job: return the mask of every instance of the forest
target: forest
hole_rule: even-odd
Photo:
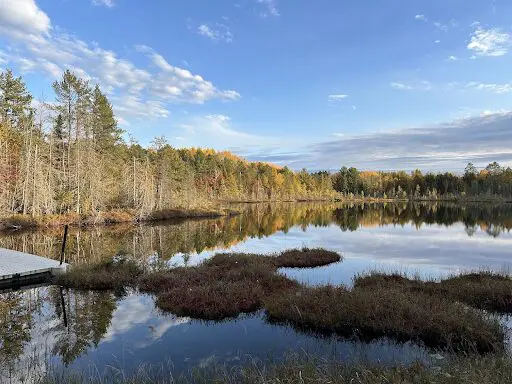
[[[79,215],[93,215],[99,212],[120,209],[133,209],[138,217],[145,217],[153,212],[178,207],[184,208],[201,207],[217,201],[252,201],[332,199],[334,195],[331,178],[327,172],[309,173],[305,171],[294,172],[287,168],[259,162],[249,162],[229,152],[219,152],[209,149],[177,149],[168,144],[164,137],[155,138],[149,148],[144,148],[133,140],[128,143],[123,139],[124,133],[119,127],[108,97],[98,85],[94,86],[67,70],[60,79],[52,84],[56,99],[50,103],[37,103],[37,108],[21,77],[16,77],[8,70],[0,74],[0,217],[15,213],[36,216],[52,214],[75,213]]]
[[[422,173],[419,169],[409,173],[404,171],[390,172],[359,171],[355,168],[344,167],[332,176],[333,180],[333,188],[345,197],[368,197],[388,199],[425,200],[438,200],[442,199],[449,200],[497,200],[510,199],[512,195],[512,169],[508,167],[503,167],[494,162],[479,170],[470,162],[466,167],[463,174],[459,175],[450,172],[440,173]]]
[[[38,217],[45,215],[75,214],[79,216],[94,216],[102,212],[129,210],[134,217],[142,218],[173,208],[189,209],[214,205],[224,201],[254,202],[262,201],[333,200],[370,198],[377,199],[407,199],[510,198],[512,194],[512,170],[493,163],[479,171],[470,163],[463,175],[423,173],[418,170],[411,173],[362,171],[344,167],[336,173],[326,171],[310,172],[304,169],[298,172],[271,164],[248,161],[232,153],[199,148],[179,149],[170,145],[164,137],[156,137],[147,149],[132,139],[126,140],[126,135],[120,128],[107,94],[97,85],[93,85],[68,70],[64,72],[61,79],[53,83],[54,99],[50,102],[36,102],[21,78],[6,70],[0,74],[0,217],[20,214]]]

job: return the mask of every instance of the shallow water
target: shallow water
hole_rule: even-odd
[[[178,265],[195,265],[219,251],[270,253],[296,247],[323,247],[341,252],[345,258],[342,262],[316,269],[296,270],[286,269],[281,272],[307,284],[351,284],[353,275],[373,269],[409,272],[425,277],[439,277],[460,271],[484,268],[505,271],[510,271],[512,240],[512,206],[422,204],[418,205],[393,205],[282,204],[241,206],[244,212],[240,217],[162,223],[144,226],[128,225],[70,231],[66,260],[73,264],[92,262],[121,255]],[[155,308],[153,297],[132,292],[121,298],[106,293],[78,292],[51,287],[41,287],[18,292],[1,294],[0,317],[0,379],[19,382],[22,373],[43,374],[48,368],[87,370],[92,376],[112,367],[129,373],[143,362],[177,374],[195,367],[220,363],[235,364],[248,359],[279,359],[289,352],[304,352],[316,356],[335,357],[343,360],[366,359],[386,362],[424,360],[433,352],[413,344],[396,344],[385,339],[366,344],[334,338],[319,338],[297,332],[287,327],[267,324],[263,313],[244,315],[235,320],[220,323],[206,322],[161,313]],[[61,234],[58,230],[0,234],[0,246],[58,258]]]

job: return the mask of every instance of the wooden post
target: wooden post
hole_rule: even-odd
[[[68,230],[68,225],[65,225],[64,231],[64,235],[62,245],[61,252],[60,265],[62,265],[64,261],[64,258],[66,245]]]

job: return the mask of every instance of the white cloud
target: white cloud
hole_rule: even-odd
[[[227,116],[220,114],[215,115],[210,115],[206,116],[207,121],[210,123],[206,125],[206,128],[212,132],[212,133],[227,136],[235,137],[252,138],[256,136],[246,133],[237,131],[231,128],[230,121],[231,123],[231,118]]]
[[[215,148],[241,147],[274,143],[277,139],[269,137],[261,136],[245,132],[234,125],[230,117],[222,114],[212,114],[205,116],[194,116],[186,117],[180,124],[176,125],[175,130],[168,134],[177,137],[188,146]]]
[[[171,65],[163,56],[146,46],[137,46],[135,50],[150,59],[149,65],[143,66],[120,57],[113,51],[101,48],[97,43],[88,43],[70,34],[65,33],[57,28],[52,29],[50,20],[37,6],[33,0],[20,0],[16,2],[0,0],[0,36],[6,36],[12,45],[1,54],[3,64],[17,67],[22,73],[31,72],[43,73],[52,79],[60,77],[64,69],[70,69],[91,82],[100,84],[113,100],[116,111],[122,114],[122,118],[126,121],[129,116],[164,118],[169,116],[168,103],[185,103],[202,104],[211,100],[239,100],[240,94],[234,90],[223,90],[218,88],[210,81],[185,69]]]
[[[467,88],[477,90],[481,90],[493,92],[499,94],[504,94],[512,92],[512,83],[503,84],[483,83],[471,82],[467,84],[466,85]]]
[[[397,82],[394,82],[390,83],[390,86],[395,89],[400,90],[410,90],[414,89],[410,86],[402,83]]]
[[[419,91],[429,91],[433,89],[432,85],[430,82],[426,81],[419,81],[421,82],[416,82],[412,84],[408,84],[399,82],[394,82],[390,83],[390,87],[397,90],[403,90],[410,91],[414,90]]]
[[[456,61],[459,59],[455,56],[453,55],[449,57],[448,60],[451,61]]]
[[[416,20],[420,20],[425,22],[429,21],[428,20],[425,15],[421,14],[417,14],[415,17]]]
[[[92,4],[98,6],[105,6],[111,8],[115,6],[114,0],[92,0]]]
[[[257,0],[258,3],[264,6],[265,6],[266,10],[265,11],[261,13],[262,17],[269,17],[267,16],[279,17],[280,15],[279,11],[277,7],[277,0]]]
[[[476,28],[471,37],[471,40],[467,46],[468,49],[472,51],[477,56],[488,56],[493,57],[504,56],[508,51],[512,43],[512,37],[509,33],[503,32],[497,28],[486,29],[477,24],[476,23]]]
[[[434,22],[433,25],[439,30],[443,32],[447,32],[448,30],[448,26],[443,24],[439,22]]]
[[[142,296],[130,295],[120,301],[112,316],[111,323],[101,342],[103,343],[112,341],[119,337],[123,337],[127,333],[132,330],[138,328],[146,331],[138,333],[141,336],[137,339],[132,340],[132,347],[139,348],[144,347],[149,341],[153,342],[163,337],[167,330],[175,326],[186,324],[190,322],[190,318],[184,317],[177,317],[172,315],[164,316],[155,316],[154,309],[154,300],[148,296]]]
[[[114,108],[116,113],[122,116],[130,116],[144,118],[142,117],[153,118],[166,118],[170,116],[170,112],[162,101],[143,99],[137,95],[127,94],[121,97],[113,96]],[[122,118],[125,122],[126,119]]]
[[[328,101],[331,102],[336,102],[341,101],[349,97],[348,95],[344,94],[332,94],[328,96]]]
[[[228,26],[220,23],[216,23],[215,26],[211,27],[205,24],[200,25],[197,30],[200,35],[207,37],[214,41],[224,41],[229,43],[233,41],[233,35]]]
[[[42,34],[47,34],[51,29],[51,23],[49,17],[41,10],[38,7],[34,0],[0,0],[0,34],[4,34],[12,37],[29,39]]]
[[[434,43],[436,44],[440,44],[441,42],[441,40],[437,39],[439,40],[435,40]]]

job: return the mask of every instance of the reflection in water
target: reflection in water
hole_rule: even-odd
[[[55,326],[49,330],[55,336],[55,343],[52,350],[53,355],[61,357],[63,363],[66,365],[70,364],[91,347],[97,347],[111,324],[112,314],[116,307],[116,302],[113,294],[104,292],[82,292],[67,290],[64,295],[64,307],[61,306],[60,288],[56,287],[50,287],[49,292],[50,299],[55,309],[55,314],[57,318],[63,318],[63,307],[66,314],[66,322],[57,322]]]
[[[509,260],[512,241],[512,206],[437,204],[379,204],[354,205],[302,204],[258,204],[243,206],[243,215],[232,218],[170,222],[138,226],[130,225],[70,230],[66,254],[68,261],[75,263],[94,262],[117,255],[131,255],[141,259],[154,258],[176,264],[192,265],[218,251],[227,249],[244,252],[272,252],[305,244],[314,247],[321,246],[345,253],[345,262],[313,270],[287,270],[283,272],[306,283],[349,283],[353,274],[374,266],[376,262],[417,267],[438,274],[446,268],[474,268],[485,265],[499,268]],[[345,360],[361,358],[389,362],[425,359],[429,352],[414,344],[397,344],[384,340],[363,344],[333,338],[320,340],[310,335],[301,334],[285,327],[268,325],[261,314],[243,316],[235,321],[220,323],[208,323],[161,313],[155,309],[153,297],[132,292],[122,298],[106,292],[80,292],[52,287],[0,294],[0,382],[31,382],[26,376],[29,371],[32,378],[44,375],[50,364],[65,367],[84,369],[92,365],[101,372],[108,364],[127,371],[141,363],[164,364],[171,360],[176,372],[215,362],[234,364],[248,355],[254,358],[280,357],[291,350],[303,350],[316,355],[331,356]],[[0,234],[0,247],[59,258],[62,237],[61,229],[53,230]]]
[[[70,230],[66,254],[67,261],[73,263],[94,262],[117,255],[132,255],[138,258],[153,256],[168,260],[178,253],[184,257],[183,263],[187,264],[190,253],[200,253],[207,250],[225,249],[252,238],[262,238],[270,236],[279,231],[286,233],[292,228],[297,226],[304,230],[310,227],[324,227],[336,225],[343,231],[356,231],[360,229],[392,225],[406,226],[411,224],[418,230],[425,225],[435,224],[449,226],[463,222],[467,236],[472,236],[478,231],[482,231],[494,238],[512,229],[512,205],[473,205],[465,206],[454,204],[368,204],[355,205],[291,203],[289,204],[256,204],[242,207],[243,214],[233,218],[158,223],[154,225],[126,225]],[[54,230],[26,232],[14,232],[0,234],[0,247],[12,249],[58,259],[62,238],[61,228]]]
[[[23,293],[15,292],[2,295],[0,302],[0,367],[11,375],[15,368],[15,362],[22,356],[25,346],[31,339],[30,331],[33,321],[32,314],[32,310],[37,309],[30,305],[35,303],[28,298],[24,297]]]

